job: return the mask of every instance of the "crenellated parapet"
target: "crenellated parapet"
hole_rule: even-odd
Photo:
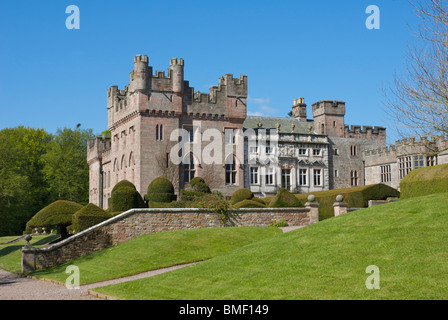
[[[167,73],[156,70],[153,75],[153,68],[148,65],[149,61],[147,56],[137,55],[134,59],[134,69],[130,74],[130,84],[121,90],[115,85],[109,88],[107,94],[108,124],[109,129],[113,130],[116,126],[137,113],[147,116],[168,116],[180,117],[186,114],[200,115],[203,119],[205,114],[207,119],[224,119],[246,118],[247,91],[247,76],[243,75],[235,79],[232,74],[227,74],[219,79],[218,85],[210,88],[208,93],[200,92],[189,86],[189,82],[184,80],[184,59],[172,58]]]
[[[98,137],[92,138],[88,140],[87,145],[87,161],[89,165],[97,161],[101,161],[105,152],[109,151],[111,148],[111,139],[109,138],[104,138],[100,136]]]
[[[374,127],[370,126],[349,125],[345,125],[344,128],[344,137],[351,138],[367,139],[380,140],[385,140],[386,138],[386,128],[379,126]]]
[[[367,159],[380,156],[383,157],[385,156],[398,157],[406,155],[411,155],[415,154],[424,155],[428,155],[437,154],[438,152],[446,150],[448,147],[448,141],[445,137],[441,137],[431,136],[428,140],[428,136],[422,136],[418,138],[415,137],[405,138],[396,141],[394,145],[384,146],[380,148],[373,149],[364,151],[364,157]]]

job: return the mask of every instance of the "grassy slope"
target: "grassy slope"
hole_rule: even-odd
[[[0,244],[0,268],[13,273],[17,273],[21,272],[21,249],[27,242],[23,239],[16,242],[9,244]],[[36,247],[41,246],[59,237],[60,236],[34,236],[30,243]],[[11,237],[0,237],[0,243],[4,243],[10,240],[17,238],[17,236]]]
[[[53,268],[34,272],[33,276],[53,279],[64,283],[68,276],[65,272],[68,265],[75,265],[79,267],[81,284],[89,283],[137,274],[142,272],[211,258],[252,242],[282,233],[279,229],[273,228],[251,227],[243,227],[239,228],[214,228],[166,232],[144,235],[124,243],[77,259]]]
[[[99,292],[127,299],[448,299],[448,247],[445,242],[448,237],[448,194],[438,194],[411,199],[357,211],[323,221],[301,229],[245,246],[194,266],[150,278],[95,289]],[[368,275],[365,270],[371,264],[380,268],[380,290],[368,290],[365,285]]]

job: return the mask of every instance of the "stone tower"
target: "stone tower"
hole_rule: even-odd
[[[330,137],[344,137],[344,130],[345,102],[343,101],[322,100],[322,101],[317,102],[312,105],[312,114],[314,119],[314,123],[315,131],[319,134],[323,135],[327,135]]]
[[[131,181],[140,193],[144,195],[148,186],[152,180],[162,175],[169,175],[177,193],[188,183],[190,176],[213,177],[215,189],[220,191],[225,195],[231,195],[235,190],[244,187],[243,159],[235,159],[238,165],[232,166],[232,181],[226,181],[226,165],[229,156],[224,151],[222,157],[218,162],[207,166],[201,164],[201,155],[194,155],[192,164],[187,167],[184,163],[172,165],[170,155],[172,148],[178,143],[177,139],[171,139],[171,134],[180,130],[195,130],[193,141],[189,141],[191,146],[199,146],[201,151],[207,144],[201,144],[201,133],[209,128],[218,128],[221,133],[227,130],[242,130],[246,114],[247,92],[247,76],[243,75],[235,79],[232,74],[227,74],[220,78],[218,85],[210,88],[209,93],[202,93],[194,90],[184,78],[184,59],[171,58],[167,73],[153,70],[149,63],[148,56],[137,55],[134,59],[134,67],[130,74],[130,84],[120,91],[116,85],[110,87],[107,92],[108,127],[112,137],[106,144],[97,138],[88,142],[88,161],[90,168],[90,202],[106,208],[111,191],[115,184],[124,179]],[[232,145],[235,155],[239,147],[244,155],[244,147],[241,143]],[[222,146],[226,144],[222,135]],[[186,154],[185,159],[192,158]]]

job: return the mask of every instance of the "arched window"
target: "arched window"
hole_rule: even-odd
[[[129,161],[129,167],[131,167],[135,165],[134,155],[132,151],[130,154]]]
[[[159,125],[156,125],[156,141],[159,140]]]
[[[226,179],[226,183],[227,185],[231,185],[236,184],[237,171],[236,160],[234,155],[231,159],[232,160],[231,163],[227,163],[227,160],[226,163],[225,167]]]
[[[190,153],[189,158],[188,156],[185,162],[184,160],[184,182],[187,183],[188,183],[194,178],[195,174],[195,163],[194,158],[192,153]]]
[[[160,130],[159,135],[159,139],[162,140],[163,140],[163,125],[160,125],[159,130]]]
[[[124,155],[122,157],[121,164],[121,168],[123,171],[126,167],[126,160]]]

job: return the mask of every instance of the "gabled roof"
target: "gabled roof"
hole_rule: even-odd
[[[291,117],[270,117],[252,116],[248,116],[244,122],[242,126],[246,129],[259,129],[259,123],[261,123],[261,129],[270,129],[277,130],[277,124],[280,124],[279,133],[283,134],[287,134],[292,132],[292,125],[294,125],[293,134],[316,134],[314,131],[314,121],[310,120],[306,121],[299,121],[298,119]]]

